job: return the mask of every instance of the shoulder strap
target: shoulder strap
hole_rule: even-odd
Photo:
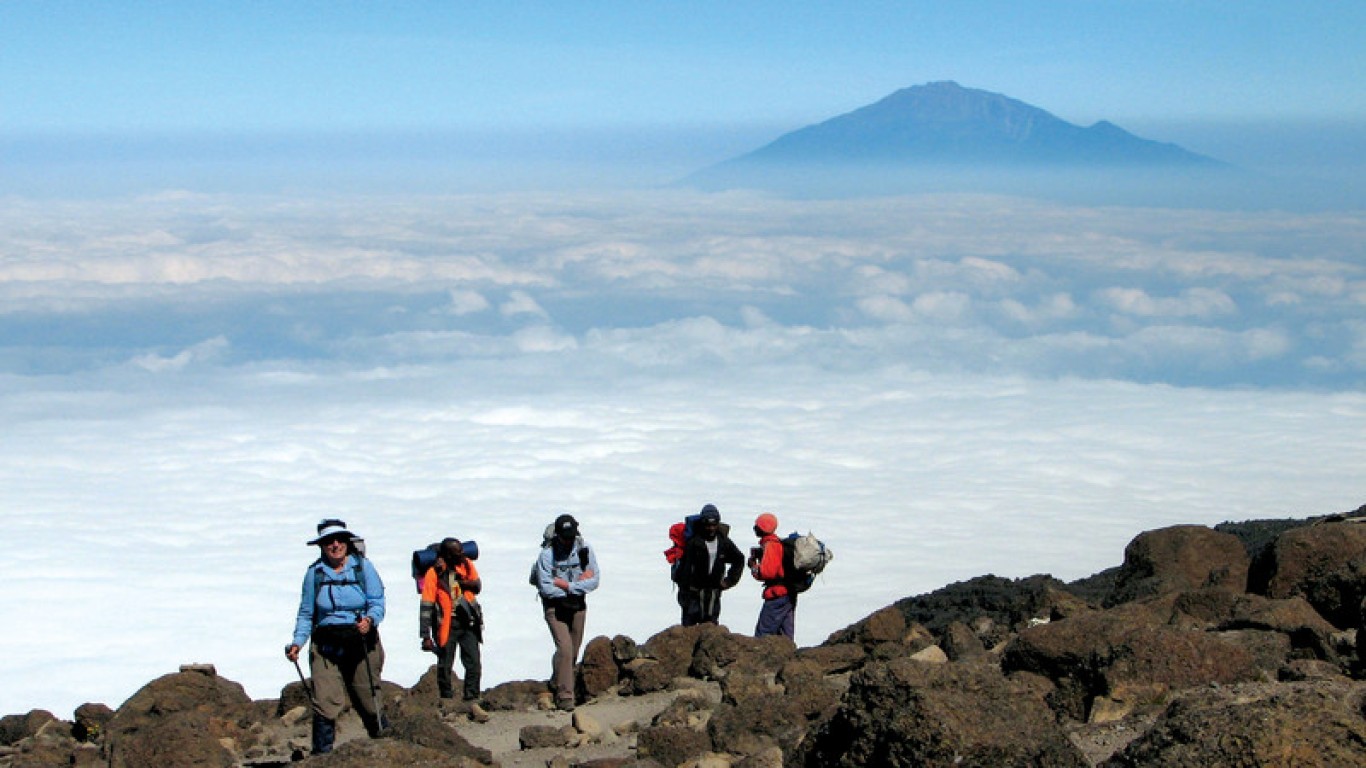
[[[368,593],[366,589],[366,585],[363,566],[364,556],[357,553],[352,553],[354,561],[353,570],[356,580],[360,587],[362,593],[366,598],[368,603]]]

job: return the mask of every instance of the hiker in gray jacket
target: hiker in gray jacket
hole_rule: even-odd
[[[544,617],[555,645],[552,667],[552,682],[555,688],[557,708],[572,712],[576,702],[574,667],[582,644],[587,609],[586,595],[598,587],[600,573],[594,552],[580,535],[577,521],[569,514],[561,514],[555,521],[551,533],[533,567],[532,575],[541,599]]]

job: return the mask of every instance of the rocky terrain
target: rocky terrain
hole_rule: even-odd
[[[353,714],[341,720],[338,749],[328,756],[308,757],[308,695],[297,681],[275,699],[254,701],[207,665],[191,665],[149,683],[115,710],[101,704],[83,704],[66,720],[40,710],[0,718],[0,768],[59,766],[267,768],[295,763],[322,768],[405,766],[687,766],[691,768],[809,766],[1366,766],[1366,649],[1357,645],[1366,588],[1366,512],[1365,508],[1325,518],[1174,527],[1144,532],[1127,545],[1122,566],[1068,585],[1045,575],[1016,580],[985,576],[899,601],[805,649],[780,638],[755,639],[717,627],[670,628],[640,643],[626,636],[598,637],[587,644],[579,673],[582,703],[572,714],[553,710],[545,681],[509,682],[488,690],[481,710],[438,699],[431,671],[410,690],[386,683],[382,698],[393,728],[387,738],[369,740]]]

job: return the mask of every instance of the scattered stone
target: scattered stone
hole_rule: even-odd
[[[592,738],[598,738],[603,734],[604,730],[600,722],[586,711],[582,710],[578,710],[572,716],[571,720],[574,728],[579,732]]]
[[[782,750],[776,747],[770,747],[754,754],[742,757],[739,761],[733,763],[733,768],[784,768],[784,756]]]
[[[572,726],[532,725],[528,725],[521,728],[519,732],[519,743],[522,750],[545,748],[560,748],[567,747],[576,742],[577,733]]]
[[[946,663],[950,660],[943,650],[937,646],[931,645],[911,655],[910,659],[924,663],[934,663],[939,664]]]

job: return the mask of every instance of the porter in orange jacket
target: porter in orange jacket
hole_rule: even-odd
[[[479,645],[482,641],[482,610],[477,601],[482,583],[474,562],[466,556],[459,540],[448,538],[443,540],[437,562],[423,575],[421,592],[420,627],[423,649],[436,653],[438,660],[437,678],[439,693],[444,698],[453,698],[452,668],[457,651],[465,674],[463,689],[464,700],[476,701],[480,693],[481,662]]]

